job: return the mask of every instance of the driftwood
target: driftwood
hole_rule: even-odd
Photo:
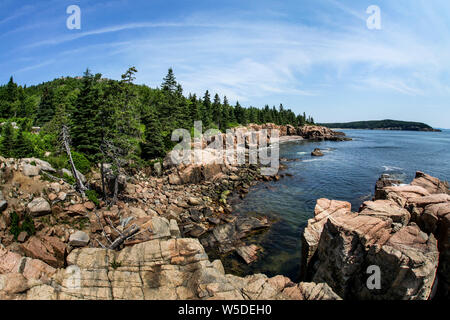
[[[69,161],[71,166],[71,170],[74,178],[75,178],[77,190],[82,194],[83,198],[85,197],[84,191],[87,190],[83,183],[79,177],[74,163],[72,157],[70,147],[70,139],[69,132],[67,126],[63,125],[61,137],[63,146],[69,158]]]
[[[126,229],[109,247],[109,249],[114,250],[118,248],[124,241],[131,237],[138,232],[139,232],[140,228],[137,225],[133,224],[130,228]]]

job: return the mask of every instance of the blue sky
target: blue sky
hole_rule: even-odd
[[[117,79],[130,66],[135,65],[139,71],[136,82],[154,87],[160,84],[169,67],[173,68],[186,93],[192,92],[201,95],[206,89],[227,96],[233,104],[236,100],[246,106],[283,105],[297,112],[306,112],[321,122],[338,122],[389,118],[425,122],[435,127],[450,128],[450,2],[446,0],[388,0],[348,1],[344,0],[246,1],[221,1],[113,0],[79,1],[71,0],[33,1],[1,0],[0,5],[0,83],[6,83],[12,74],[19,84],[35,84],[62,76],[79,76],[87,67],[108,77]],[[74,4],[81,8],[81,30],[68,30],[66,7]],[[365,12],[369,5],[377,5],[381,10],[381,30],[369,30],[365,24],[369,15]]]

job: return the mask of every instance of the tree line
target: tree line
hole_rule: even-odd
[[[297,115],[280,104],[278,108],[266,105],[262,108],[250,107],[242,107],[238,101],[232,106],[225,95],[222,99],[217,93],[213,95],[207,90],[201,98],[194,94],[184,95],[182,86],[177,81],[172,69],[169,69],[159,88],[151,88],[145,85],[134,85],[136,68],[132,67],[123,74],[120,80],[104,79],[101,74],[93,74],[88,68],[82,77],[65,77],[37,85],[27,87],[16,84],[12,76],[6,85],[0,86],[0,123],[2,123],[0,146],[0,154],[7,157],[21,158],[34,156],[43,158],[46,151],[52,152],[48,160],[57,167],[63,167],[67,165],[58,140],[63,126],[70,130],[71,144],[76,153],[76,158],[89,163],[113,163],[117,167],[123,166],[118,161],[125,158],[127,162],[140,163],[163,157],[177,143],[170,140],[173,129],[182,128],[193,130],[194,121],[202,120],[205,129],[217,129],[223,131],[241,125],[270,123],[299,126],[315,122],[311,116],[307,117],[305,113]],[[39,136],[31,133],[33,126],[41,127]]]

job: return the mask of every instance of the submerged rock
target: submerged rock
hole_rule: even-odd
[[[311,155],[314,156],[319,157],[324,156],[324,155],[320,149],[319,148],[315,148],[314,151],[311,152]]]

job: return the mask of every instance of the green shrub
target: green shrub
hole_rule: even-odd
[[[85,193],[89,200],[95,204],[98,208],[100,205],[100,203],[98,199],[98,196],[95,190],[86,190]]]
[[[20,225],[19,227],[20,220],[18,214],[15,212],[11,212],[10,215],[10,226],[11,224],[10,231],[10,232],[13,236],[14,234],[14,239],[17,240],[17,238],[21,231],[20,230]]]
[[[84,174],[86,174],[90,171],[91,165],[90,161],[86,158],[86,156],[81,153],[76,152],[72,152],[72,158],[74,163],[77,170]],[[68,160],[67,159],[67,164],[70,168],[70,164]]]
[[[60,156],[51,156],[45,159],[52,165],[53,169],[54,168],[58,170],[61,169],[66,168],[67,161],[67,157],[66,157],[62,155]]]
[[[75,178],[72,176],[65,173],[63,176],[63,179],[68,183],[72,185],[74,185],[76,182]]]
[[[20,220],[19,215],[15,212],[11,212],[10,215],[11,223],[10,232],[13,236],[14,234],[14,239],[17,240],[19,234],[24,231],[30,236],[34,235],[36,232],[34,222],[31,216],[27,214],[24,218],[23,222],[20,224]]]
[[[31,216],[27,214],[24,219],[21,226],[21,231],[23,231],[27,232],[30,237],[36,233],[34,222]]]

